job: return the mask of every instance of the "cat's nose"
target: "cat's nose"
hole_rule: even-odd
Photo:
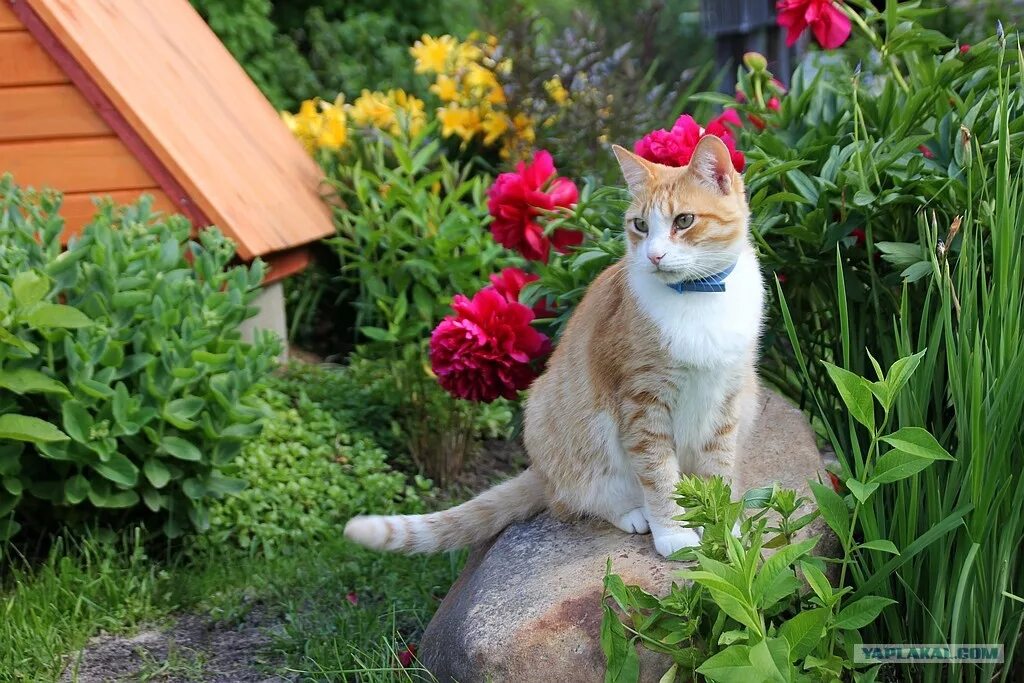
[[[654,266],[658,266],[660,262],[664,257],[666,253],[663,253],[659,255],[653,254],[649,254],[648,257],[651,262]]]

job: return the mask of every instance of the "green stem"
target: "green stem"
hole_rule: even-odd
[[[877,50],[885,57],[886,63],[894,79],[900,88],[905,93],[909,93],[909,86],[903,76],[899,69],[894,56],[887,53],[886,46],[876,31],[867,24],[857,11],[843,5],[842,6],[845,12],[858,27]]]

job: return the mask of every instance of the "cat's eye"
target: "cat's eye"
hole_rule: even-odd
[[[673,222],[673,229],[681,231],[690,228],[694,223],[695,219],[695,215],[690,213],[684,213],[676,216]]]
[[[648,227],[647,223],[643,218],[639,217],[635,217],[632,222],[634,229],[640,233],[644,234],[648,234]]]

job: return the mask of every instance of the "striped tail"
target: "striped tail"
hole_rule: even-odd
[[[416,553],[443,551],[476,544],[494,537],[511,523],[529,518],[546,508],[543,483],[539,475],[528,469],[519,475],[484,492],[471,500],[448,510],[422,515],[362,516],[349,520],[343,533],[348,539],[372,549]]]

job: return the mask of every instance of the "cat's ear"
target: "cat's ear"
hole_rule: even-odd
[[[724,195],[730,194],[736,186],[735,172],[729,149],[719,137],[712,135],[706,135],[699,140],[688,165],[688,170],[703,184],[712,190],[720,192]]]
[[[619,163],[623,176],[630,191],[635,194],[650,183],[654,176],[654,167],[650,162],[618,145],[612,145],[612,149]]]

